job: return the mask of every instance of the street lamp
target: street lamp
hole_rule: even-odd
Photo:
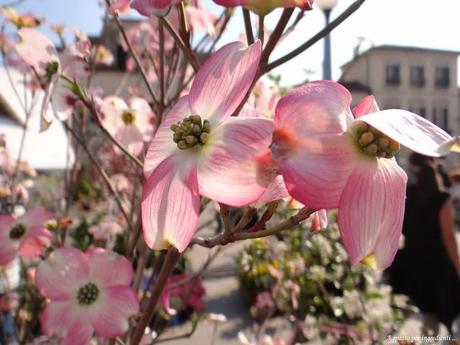
[[[332,80],[331,52],[331,47],[330,34],[325,36],[324,51],[323,74],[323,79],[328,80]],[[317,0],[315,1],[324,13],[326,22],[326,26],[329,25],[330,19],[330,14],[332,10],[337,4],[338,0]]]

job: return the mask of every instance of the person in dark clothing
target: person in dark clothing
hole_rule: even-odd
[[[450,333],[452,333],[452,323],[460,314],[460,263],[454,229],[452,202],[449,194],[441,191],[438,186],[438,180],[433,165],[434,159],[416,154],[410,156],[411,169],[409,173],[410,179],[407,190],[406,208],[403,227],[403,233],[405,237],[404,248],[397,253],[395,260],[389,271],[390,284],[393,286],[394,292],[408,295],[412,301],[424,314],[425,326],[435,320],[435,324],[440,322],[446,325]]]

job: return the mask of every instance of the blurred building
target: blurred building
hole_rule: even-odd
[[[363,53],[359,54],[352,60],[343,66],[340,82],[350,89],[353,95],[353,104],[358,103],[361,98],[372,93],[375,97],[381,109],[398,108],[408,110],[418,114],[433,122],[450,133],[460,133],[460,90],[457,84],[457,61],[459,52],[411,47],[385,45],[371,48]]]
[[[48,130],[40,133],[40,110],[42,93],[32,102],[33,97],[31,93],[24,84],[23,78],[23,74],[12,68],[7,70],[4,66],[0,66],[0,134],[4,134],[6,137],[7,148],[9,153],[13,158],[18,158],[24,131],[26,131],[23,147],[21,154],[21,159],[27,161],[33,169],[44,171],[62,171],[72,164],[74,158],[74,154],[72,150],[68,145],[67,134],[62,124],[58,121],[54,121]]]

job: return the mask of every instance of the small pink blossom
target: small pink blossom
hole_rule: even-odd
[[[276,109],[272,151],[290,194],[304,204],[316,209],[329,209],[338,208],[338,223],[344,243],[353,263],[362,262],[384,269],[390,265],[398,248],[402,225],[407,177],[394,158],[400,144],[425,155],[438,156],[447,153],[457,140],[423,118],[409,112],[395,109],[379,111],[373,97],[367,97],[351,112],[351,95],[342,85],[328,81],[317,81],[293,90],[280,100]]]
[[[45,222],[53,218],[53,215],[41,207],[36,207],[31,209],[23,215],[17,218],[7,215],[0,215],[0,266],[4,266],[14,260],[18,255],[30,257],[35,257],[41,255],[44,248],[48,247],[51,243],[52,235],[44,226]]]
[[[70,48],[59,57],[56,49],[53,44],[45,35],[34,29],[26,28],[22,28],[17,32],[20,37],[20,41],[16,46],[16,50],[18,54],[33,71],[45,93],[43,99],[41,109],[41,131],[46,130],[52,122],[54,117],[53,112],[49,111],[49,105],[51,100],[53,100],[53,110],[60,119],[66,119],[71,112],[76,99],[72,92],[68,88],[68,82],[61,78],[62,75],[77,81],[86,76],[88,71],[87,65],[82,58],[81,49],[77,48],[74,49]]]
[[[62,247],[50,254],[49,258],[41,263],[37,269],[36,276],[36,283],[39,290],[50,301],[41,315],[41,323],[44,333],[49,337],[54,337],[60,339],[64,345],[87,345],[94,331],[99,336],[107,338],[114,338],[127,332],[129,328],[129,318],[137,312],[139,307],[138,301],[133,290],[129,285],[132,279],[133,273],[130,262],[125,258],[117,254],[100,249],[94,250],[84,253],[74,248]]]
[[[152,248],[161,249],[173,246],[182,252],[186,249],[197,227],[200,205],[200,194],[227,205],[238,207],[254,202],[264,193],[266,187],[258,182],[257,165],[253,157],[268,147],[273,127],[271,120],[256,118],[239,118],[231,116],[245,96],[255,76],[261,52],[261,45],[259,41],[247,48],[240,42],[229,43],[211,56],[199,70],[192,84],[189,95],[182,97],[161,124],[150,146],[145,160],[144,173],[147,181],[144,187],[142,201],[142,218],[145,242]]]
[[[145,99],[139,98],[131,98],[128,106],[123,99],[115,96],[108,96],[102,101],[101,108],[103,116],[102,123],[109,132],[125,147],[132,153],[136,155],[140,154],[144,147],[144,141],[150,140],[153,134],[154,127],[152,123],[154,115],[149,105]]]
[[[170,11],[171,6],[180,4],[182,0],[133,0],[130,7],[136,10],[142,15],[145,16],[150,17],[151,15],[162,16],[166,15]]]
[[[99,224],[91,226],[87,231],[92,234],[95,239],[100,240],[107,240],[114,237],[118,234],[122,233],[123,229],[118,223],[116,219],[112,217],[106,217],[101,220]]]

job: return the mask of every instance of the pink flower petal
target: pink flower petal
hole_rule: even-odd
[[[120,285],[129,285],[132,280],[133,272],[131,264],[126,258],[113,252],[109,252],[102,249],[96,249],[88,252],[89,268],[89,277],[95,278],[105,286]]]
[[[293,154],[289,154],[277,160],[280,173],[282,174],[288,191],[291,196],[305,205],[317,209],[330,209],[338,207],[341,194],[350,174],[353,170],[357,154],[350,142],[349,134],[344,134],[340,136],[329,136],[307,139],[302,139],[302,144]]]
[[[36,257],[42,254],[45,248],[51,245],[52,239],[52,235],[50,231],[42,226],[37,225],[28,228],[20,243],[19,250],[20,255],[28,257]]]
[[[319,230],[327,228],[328,224],[328,220],[327,211],[323,209],[322,209],[313,213],[311,217],[312,221],[312,230],[315,231],[319,231]]]
[[[80,282],[88,276],[89,270],[88,260],[86,255],[77,249],[68,247],[62,247],[57,249],[44,261],[38,266],[36,274],[36,284],[41,293],[48,298],[55,300],[65,300],[73,297],[80,285]]]
[[[378,268],[383,269],[390,265],[398,248],[399,239],[401,232],[404,213],[407,176],[394,159],[370,159],[362,158],[357,165],[344,189],[342,197],[339,204],[338,223],[346,249],[353,263],[358,263],[369,255],[375,255]]]
[[[124,126],[122,119],[122,113],[126,110],[128,110],[128,107],[124,100],[119,97],[115,96],[108,96],[103,99],[101,106],[101,113],[103,114],[102,123],[105,128],[113,135],[115,135],[118,129]]]
[[[233,113],[244,98],[255,77],[261,53],[261,43],[258,41],[249,47],[247,47],[240,42],[234,42],[226,45],[213,54],[201,67],[194,80],[190,92],[190,104],[194,113],[210,120],[211,124],[215,126]]]
[[[93,333],[93,328],[87,316],[83,312],[82,308],[76,305],[74,301],[66,300],[67,301],[55,302],[51,302],[45,309],[41,317],[41,325],[44,333],[50,337],[56,337],[62,340],[62,345],[87,345],[89,342]]]
[[[97,302],[91,310],[91,322],[95,329],[97,334],[109,338],[113,338],[117,336],[120,336],[127,332],[129,328],[128,318],[137,313],[139,308],[139,304],[133,289],[127,286],[112,286],[104,289],[101,294],[101,300]]]
[[[282,176],[278,175],[268,186],[261,197],[256,201],[256,207],[261,207],[266,204],[273,201],[285,199],[290,196],[286,188],[284,180]]]
[[[206,146],[203,150],[204,157],[198,166],[198,179],[200,187],[200,193],[216,201],[233,206],[242,206],[256,201],[263,193],[268,184],[259,179],[257,162],[255,158],[266,150],[271,140],[273,125],[272,121],[260,118],[229,118],[213,132],[209,142],[209,152],[205,152]]]
[[[38,73],[43,74],[47,64],[51,62],[60,62],[58,54],[52,42],[44,35],[37,30],[29,28],[22,28],[17,32],[21,39],[21,42],[16,45],[16,50],[23,60],[30,66],[36,69]]]
[[[172,4],[172,0],[133,0],[131,4],[131,8],[137,10],[141,15],[149,17],[149,16],[154,15],[159,16],[163,16],[167,14]]]
[[[142,210],[142,221],[145,241],[150,248],[159,249],[163,249],[173,246],[182,252],[186,249],[192,238],[196,230],[199,215],[200,205],[200,200],[196,173],[196,169],[193,164],[180,164],[184,162],[176,162],[176,157],[172,156],[162,162],[153,172],[149,177],[144,187],[141,206]]]
[[[144,147],[144,138],[142,134],[136,126],[132,125],[124,125],[118,129],[115,136],[122,145],[132,154],[137,156],[141,153]],[[122,154],[118,148],[115,148],[117,153]]]
[[[353,110],[353,115],[357,118],[361,117],[361,116],[380,111],[379,110],[379,108],[375,100],[374,96],[370,95],[363,98],[363,99]]]
[[[376,128],[404,146],[418,153],[429,156],[437,157],[448,153],[450,148],[443,145],[447,142],[452,141],[452,146],[454,143],[453,138],[443,130],[422,117],[404,110],[391,109],[374,113],[360,117],[359,120],[363,121]]]
[[[173,133],[170,128],[171,125],[181,121],[186,117],[192,115],[192,111],[190,109],[188,95],[181,98],[167,115],[159,127],[151,143],[147,152],[144,164],[144,175],[146,179],[150,176],[152,172],[156,169],[158,165],[175,152],[179,151],[176,144],[173,140]]]
[[[25,214],[21,216],[17,219],[17,223],[21,223],[27,226],[33,226],[37,225],[39,226],[43,226],[45,222],[49,220],[54,218],[53,214],[42,207],[41,206],[37,206],[28,210]]]
[[[122,12],[126,11],[127,7],[128,9],[129,7],[130,0],[116,0],[116,1],[112,3],[112,5],[108,8],[108,12],[111,14],[113,14],[117,11],[121,11]]]
[[[346,131],[349,123],[354,119],[350,111],[351,97],[349,91],[339,84],[331,81],[317,81],[309,83],[302,87],[297,88],[290,92],[279,101],[276,108],[275,123],[275,128],[287,128],[296,133],[299,137],[306,138],[313,136],[338,135]]]

